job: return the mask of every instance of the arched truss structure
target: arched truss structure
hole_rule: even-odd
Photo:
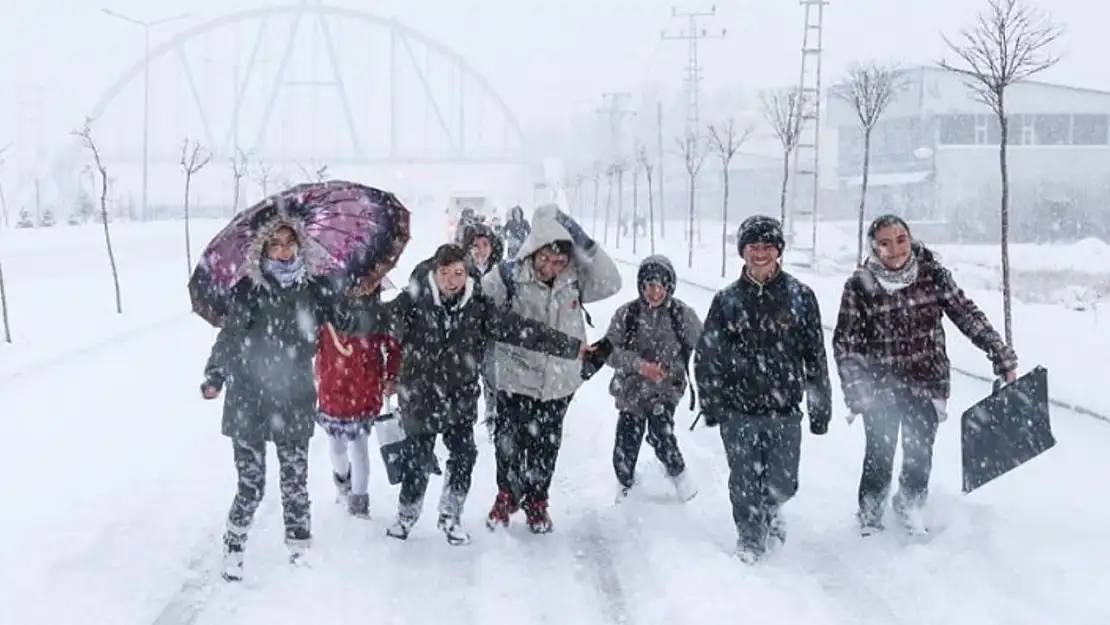
[[[183,137],[202,141],[216,158],[231,158],[241,150],[256,161],[354,166],[382,164],[459,164],[516,165],[526,162],[525,138],[517,118],[489,83],[459,55],[440,43],[399,22],[359,10],[323,5],[320,0],[307,0],[299,6],[272,6],[229,14],[192,27],[151,50],[149,58],[141,59],[105,91],[90,115],[106,161],[134,163],[141,162],[141,104],[147,62],[152,76],[149,150],[151,163],[170,166],[180,160]],[[254,24],[259,28],[245,60],[221,48],[217,59],[196,55],[195,46],[213,32]],[[297,78],[298,44],[304,43],[305,33],[316,42],[327,66],[324,77]],[[198,66],[223,72],[220,86],[198,76]],[[288,26],[274,42],[273,27]],[[177,67],[167,67],[166,60],[177,60]],[[315,110],[302,111],[309,100]]]

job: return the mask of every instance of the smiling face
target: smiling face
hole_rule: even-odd
[[[749,274],[758,279],[764,279],[772,275],[777,268],[780,255],[777,247],[769,243],[749,243],[743,247],[743,258]]]
[[[569,266],[570,259],[567,255],[561,254],[550,248],[543,248],[535,253],[533,257],[533,264],[535,275],[540,281],[547,282],[553,280]]]
[[[276,261],[288,261],[293,259],[297,254],[299,247],[296,234],[291,227],[282,227],[277,230],[267,243],[266,253],[269,258]]]
[[[648,282],[644,289],[643,295],[646,302],[653,308],[657,307],[663,304],[667,297],[667,288],[658,281]]]
[[[474,238],[471,248],[471,254],[475,262],[483,266],[487,264],[492,254],[492,246],[488,238],[483,236],[478,236]]]
[[[460,261],[438,267],[434,273],[434,279],[437,287],[442,294],[449,296],[454,296],[461,292],[465,288],[468,276],[465,263]]]
[[[876,255],[886,268],[893,270],[901,269],[909,261],[912,254],[912,238],[905,228],[899,224],[893,224],[879,229],[875,234],[874,245]]]

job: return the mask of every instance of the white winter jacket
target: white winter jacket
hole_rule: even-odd
[[[571,263],[556,279],[551,287],[536,280],[530,258],[536,251],[556,241],[570,241],[571,237],[567,230],[555,220],[557,206],[553,204],[537,208],[532,219],[532,231],[516,255],[515,288],[512,309],[522,316],[540,321],[575,338],[586,340],[586,327],[582,305],[603,300],[619,292],[622,285],[621,275],[613,260],[596,244],[589,253],[577,248]],[[567,397],[575,393],[581,384],[581,361],[564,359],[497,342],[494,351],[494,369],[497,389],[546,401]],[[482,290],[500,305],[504,305],[508,292],[502,280],[501,271],[493,270],[483,278]]]

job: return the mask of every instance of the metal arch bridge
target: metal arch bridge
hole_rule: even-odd
[[[114,163],[141,163],[142,109],[146,63],[151,63],[149,163],[156,166],[179,165],[184,138],[201,141],[216,159],[230,159],[243,152],[254,162],[320,166],[409,165],[523,165],[528,161],[525,137],[517,118],[491,85],[459,55],[442,44],[399,22],[359,10],[323,5],[320,0],[306,0],[301,5],[258,8],[222,16],[190,28],[150,50],[150,54],[126,71],[102,96],[90,115],[104,160]],[[246,59],[239,53],[242,25],[258,25]],[[306,34],[317,43],[308,60],[297,51]],[[289,28],[275,40],[271,31],[275,25]],[[325,77],[318,75],[321,55],[327,66]],[[176,59],[179,69],[166,68],[161,62]],[[315,22],[316,30],[305,34],[306,22]]]

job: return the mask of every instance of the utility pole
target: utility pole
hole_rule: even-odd
[[[192,16],[194,12],[189,12],[159,19],[146,21],[133,18],[106,8],[101,8],[104,14],[141,27],[144,31],[143,117],[142,144],[143,159],[142,166],[142,220],[148,216],[149,188],[149,167],[150,93],[151,29],[156,26],[183,19]]]
[[[626,107],[632,95],[625,92],[602,94],[603,100],[603,106],[596,112],[608,122],[609,134],[608,156],[610,164],[609,168],[611,181],[615,178],[617,186],[617,223],[616,244],[618,248],[621,235],[620,221],[622,216],[623,202],[623,174],[626,167],[626,158],[624,138],[625,119],[636,114]],[[609,226],[609,215],[606,215],[606,234]]]
[[[708,11],[700,11],[680,12],[676,7],[672,7],[672,18],[683,18],[688,21],[685,29],[676,34],[668,34],[665,30],[661,35],[662,40],[679,40],[688,42],[688,58],[686,84],[688,102],[687,107],[687,134],[696,133],[700,126],[700,85],[699,42],[704,39],[720,39],[726,36],[727,32],[724,28],[718,32],[710,33],[707,29],[699,27],[698,20],[702,18],[716,17],[716,7],[712,6]]]
[[[661,240],[665,240],[665,206],[666,202],[665,197],[665,186],[664,181],[665,177],[664,166],[665,162],[664,153],[664,139],[663,135],[664,113],[661,99],[657,104],[657,171],[659,194],[658,202],[659,214],[659,231]]]

